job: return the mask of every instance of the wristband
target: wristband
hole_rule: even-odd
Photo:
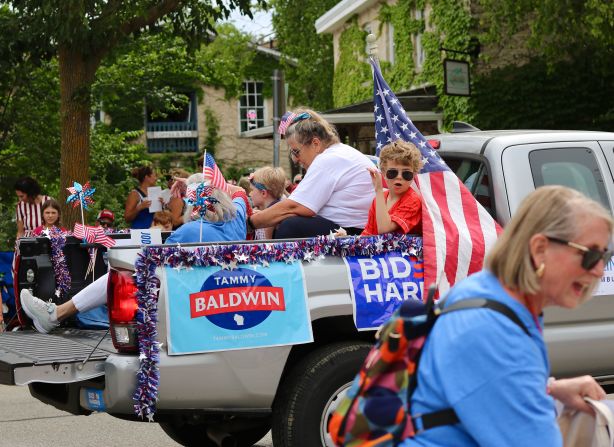
[[[251,230],[255,230],[256,229],[251,220],[251,216],[248,216],[247,220],[247,224],[248,226]]]

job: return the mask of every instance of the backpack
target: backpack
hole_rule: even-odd
[[[450,408],[422,415],[418,418],[411,418],[410,398],[417,385],[417,371],[423,346],[436,321],[441,315],[455,311],[474,308],[487,308],[501,313],[509,318],[529,335],[528,330],[516,314],[507,306],[497,301],[481,298],[463,300],[444,308],[444,302],[434,304],[433,297],[435,289],[431,288],[426,304],[416,300],[406,300],[376,334],[376,343],[367,356],[362,367],[348,391],[333,413],[329,422],[328,431],[336,446],[355,447],[388,447],[395,446],[408,437],[413,437],[419,431],[460,422],[454,410]]]

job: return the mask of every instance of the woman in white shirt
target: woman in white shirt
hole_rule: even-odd
[[[284,238],[310,237],[329,233],[341,227],[345,228],[348,234],[360,234],[367,222],[368,212],[374,193],[368,170],[373,164],[366,156],[357,150],[340,142],[338,134],[335,128],[314,111],[303,108],[293,113],[289,112],[283,117],[278,132],[285,137],[293,162],[300,164],[306,171],[302,180],[287,199],[251,216],[248,220],[248,226],[255,228],[268,227],[278,225],[274,237],[279,239]]]

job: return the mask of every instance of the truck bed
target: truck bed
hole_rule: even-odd
[[[116,352],[110,336],[107,331],[74,329],[58,329],[50,334],[43,334],[32,331],[24,331],[0,333],[0,384],[9,385],[26,385],[34,381],[49,383],[66,383],[84,380],[104,375],[104,361],[112,353]],[[84,360],[89,356],[89,360],[83,365]]]

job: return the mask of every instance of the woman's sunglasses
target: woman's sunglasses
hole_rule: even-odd
[[[583,269],[589,271],[595,267],[601,259],[606,266],[614,254],[612,250],[607,250],[603,251],[589,248],[585,246],[558,238],[546,236],[548,240],[556,243],[563,244],[576,249],[582,252],[582,258],[581,265]]]
[[[398,169],[390,168],[392,169],[387,169],[385,172],[385,176],[388,180],[392,180],[398,177],[399,173],[400,172],[403,179],[407,181],[411,181],[414,177],[414,173],[408,170],[404,170],[400,171]]]

